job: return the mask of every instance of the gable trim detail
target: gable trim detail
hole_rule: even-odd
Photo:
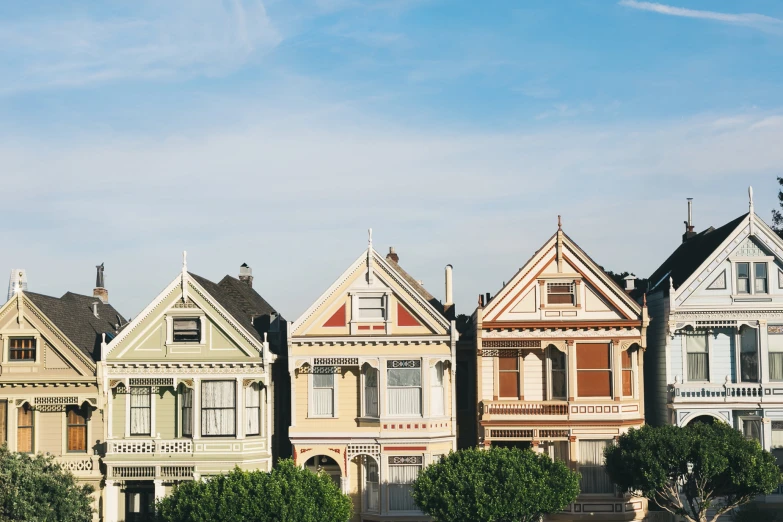
[[[97,368],[95,362],[87,358],[85,354],[80,349],[76,348],[73,344],[47,317],[27,299],[23,299],[24,305],[34,316],[44,324],[51,333],[53,335],[64,345],[68,347],[77,358],[90,369],[94,371]],[[78,372],[78,367],[74,369]]]
[[[719,275],[714,278],[707,288],[709,290],[723,290],[727,289],[727,274],[725,268]]]

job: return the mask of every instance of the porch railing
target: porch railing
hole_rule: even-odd
[[[193,454],[193,445],[192,440],[188,439],[159,440],[155,439],[147,439],[145,440],[113,440],[107,441],[107,454]]]

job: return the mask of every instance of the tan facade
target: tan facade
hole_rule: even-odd
[[[454,373],[456,332],[432,297],[403,271],[393,258],[384,258],[370,248],[290,327],[289,354],[292,394],[290,435],[296,463],[307,468],[327,470],[354,501],[355,520],[427,520],[412,503],[409,484],[423,467],[456,448]]]
[[[0,310],[0,443],[6,443],[11,451],[51,454],[82,483],[94,486],[94,519],[98,519],[102,475],[100,471],[99,459],[103,452],[104,406],[100,384],[96,376],[99,367],[80,347],[76,346],[36,303],[43,301],[61,304],[59,299],[19,291]]]
[[[582,474],[582,495],[562,514],[551,516],[551,520],[594,519],[599,513],[602,520],[634,520],[643,518],[646,512],[646,500],[617,494],[603,469],[603,449],[623,433],[644,423],[643,353],[647,314],[593,262],[561,229],[555,234],[488,304],[482,299],[475,317],[477,360],[478,438],[485,445],[529,447],[563,461]]]
[[[274,358],[265,339],[259,335],[248,318],[241,316],[235,303],[218,285],[184,271],[140,314],[103,348],[105,363],[104,384],[108,392],[105,466],[106,470],[105,521],[137,522],[150,519],[154,500],[166,495],[174,484],[228,472],[237,466],[243,469],[269,471],[272,465],[271,441],[272,419],[269,367]]]

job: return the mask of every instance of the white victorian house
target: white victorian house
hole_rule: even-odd
[[[749,212],[716,229],[711,227],[700,233],[694,233],[689,202],[689,217],[682,243],[651,276],[647,300],[650,318],[645,365],[645,377],[648,423],[684,426],[695,421],[711,422],[717,419],[730,424],[777,455],[779,464],[783,465],[783,241],[754,211],[751,189]],[[767,503],[783,503],[783,487],[765,498]]]

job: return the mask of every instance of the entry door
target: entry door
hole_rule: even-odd
[[[128,487],[125,493],[125,504],[126,508],[125,519],[126,522],[153,522],[154,518],[154,503],[155,499],[153,486],[140,485]]]

